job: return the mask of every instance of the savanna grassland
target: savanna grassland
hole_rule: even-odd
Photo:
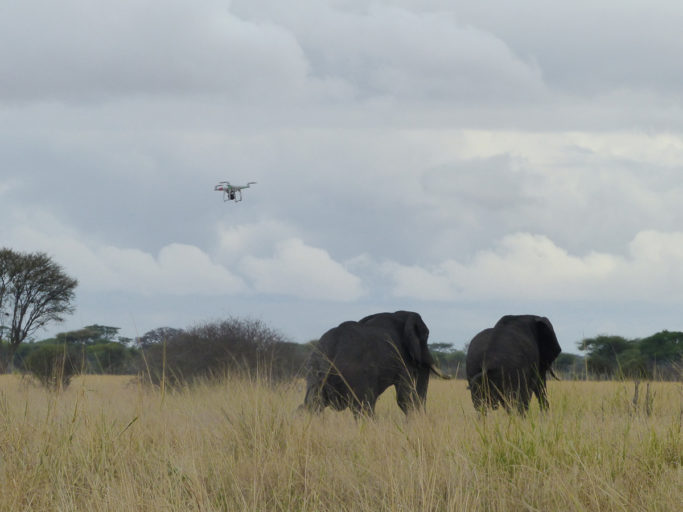
[[[327,411],[320,418],[294,412],[303,395],[303,383],[276,386],[231,379],[174,391],[141,386],[130,377],[88,376],[75,379],[66,391],[54,393],[17,376],[1,376],[0,381],[0,505],[1,511],[127,511],[252,510],[339,511],[614,510],[675,511],[683,504],[683,383],[651,383],[649,397],[641,384],[639,403],[633,407],[634,382],[589,382],[567,381],[550,383],[551,410],[542,417],[535,402],[526,419],[498,411],[481,418],[474,411],[464,381],[431,381],[427,413],[404,418],[388,390],[378,403],[376,420],[355,421],[350,413]]]

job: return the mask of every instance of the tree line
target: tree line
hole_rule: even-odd
[[[315,348],[316,340],[301,344],[289,341],[278,332],[259,321],[231,318],[186,329],[163,327],[151,330],[135,340],[119,336],[119,328],[94,324],[78,330],[61,333],[53,338],[27,343],[37,331],[51,322],[59,322],[74,309],[72,305],[77,281],[66,274],[63,269],[44,253],[21,253],[3,247],[0,251],[0,373],[12,370],[31,373],[48,386],[67,385],[72,375],[80,373],[140,374],[153,383],[178,384],[235,372],[248,377],[258,376],[277,381],[302,375],[307,358]],[[555,372],[564,378],[624,378],[680,380],[683,363],[683,333],[665,330],[639,340],[605,335],[580,340],[577,347],[587,355],[561,354],[554,363]],[[466,350],[460,350],[448,343],[431,343],[429,348],[442,370],[458,378],[464,378]]]
[[[119,336],[119,327],[90,325],[78,330],[61,333],[53,338],[23,344],[13,353],[12,370],[32,374],[49,387],[66,386],[73,375],[81,373],[96,374],[124,374],[137,375],[154,384],[181,385],[220,376],[235,375],[278,382],[304,376],[306,362],[318,342],[294,343],[260,321],[236,318],[221,321],[209,322],[186,329],[163,327],[151,330],[135,340]],[[618,336],[599,336],[582,340],[578,345],[587,355],[563,353],[554,362],[554,371],[563,379],[636,379],[681,380],[683,364],[683,332],[662,331],[646,338],[629,340]],[[461,350],[448,343],[432,343],[428,347],[442,371],[457,378],[465,378],[466,349]],[[3,341],[0,345],[0,354],[7,356],[8,344]]]
[[[75,374],[121,374],[138,375],[152,384],[180,385],[230,374],[238,374],[245,377],[258,377],[277,381],[294,378],[301,373],[313,345],[289,342],[277,332],[259,321],[232,318],[223,321],[204,324],[187,329],[178,329],[167,327],[155,329],[134,340],[117,335],[120,328],[100,325],[90,325],[78,330],[61,333],[54,337],[35,342],[24,343],[12,353],[9,365],[13,371],[30,374],[49,388],[65,388]],[[2,341],[0,345],[0,355],[7,358],[10,351],[8,342]]]
[[[683,332],[663,330],[645,338],[627,339],[620,336],[601,335],[596,337],[586,338],[577,344],[581,351],[587,352],[585,363],[587,372],[598,378],[618,378],[676,380],[681,379],[683,367]]]

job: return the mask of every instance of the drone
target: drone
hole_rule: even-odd
[[[222,181],[215,185],[214,190],[223,192],[223,201],[233,201],[236,203],[242,201],[242,190],[246,188],[250,188],[250,185],[257,183],[255,182],[249,182],[245,185],[232,185],[227,181]]]

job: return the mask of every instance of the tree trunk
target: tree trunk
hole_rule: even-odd
[[[7,343],[5,351],[4,349],[0,355],[0,374],[5,374],[11,372],[13,369],[13,362],[16,351],[17,351],[18,345]]]

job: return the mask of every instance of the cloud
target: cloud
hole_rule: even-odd
[[[339,263],[334,261],[325,250],[305,245],[300,239],[292,238],[277,243],[274,256],[267,258],[245,257],[241,266],[244,272],[252,281],[256,290],[261,293],[287,295],[301,298],[343,301],[350,301],[358,299],[364,294],[360,279],[349,272]]]
[[[392,262],[383,264],[383,271],[393,282],[393,294],[397,296],[440,301],[456,300],[460,301],[507,300],[523,302],[544,300],[549,301],[610,301],[649,300],[663,302],[683,299],[683,269],[679,266],[683,255],[683,232],[664,233],[655,231],[642,231],[630,242],[628,256],[591,251],[582,256],[572,255],[545,236],[526,233],[517,233],[506,236],[493,248],[478,252],[470,262],[464,262],[451,259],[429,268],[402,265]]]
[[[190,318],[189,302],[199,318],[215,303],[215,312],[270,312],[273,318],[294,317],[301,304],[328,311],[329,318],[361,316],[370,303],[380,308],[432,301],[424,316],[438,308],[449,325],[451,303],[489,310],[525,300],[574,300],[569,309],[602,300],[601,307],[584,308],[597,318],[607,303],[615,303],[615,324],[634,321],[623,305],[624,296],[642,299],[638,306],[667,300],[674,322],[680,305],[679,232],[683,224],[681,67],[671,66],[683,49],[678,22],[682,7],[672,2],[656,11],[646,5],[617,8],[604,1],[542,6],[535,0],[486,3],[435,0],[347,1],[303,0],[121,0],[116,2],[27,0],[4,3],[0,20],[0,74],[12,78],[0,82],[0,242],[20,250],[46,250],[79,279],[91,311],[101,304],[103,323],[115,298],[157,309],[154,318]],[[239,205],[224,204],[212,186],[221,180],[258,182]],[[584,318],[573,321],[581,333]]]
[[[47,252],[71,274],[79,280],[80,285],[88,292],[121,292],[153,296],[174,295],[235,295],[272,294],[297,298],[348,301],[358,299],[365,293],[360,279],[330,257],[328,251],[306,245],[301,239],[286,236],[291,229],[281,222],[265,222],[229,228],[220,227],[218,256],[214,259],[205,251],[193,245],[180,243],[169,243],[162,247],[157,255],[135,248],[122,248],[90,240],[52,217],[38,212],[34,212],[15,222],[6,237],[11,246],[19,250]]]
[[[95,253],[101,263],[116,280],[107,284],[108,288],[132,293],[186,295],[196,294],[203,295],[229,295],[247,291],[244,282],[224,267],[212,262],[209,256],[198,248],[190,245],[173,243],[163,247],[156,258],[140,250],[103,247]]]
[[[9,194],[7,193],[17,186],[17,179],[7,179],[3,178],[0,182],[0,196],[4,196]]]
[[[536,177],[520,166],[510,154],[501,154],[490,157],[470,159],[459,159],[426,171],[422,176],[422,185],[425,193],[442,202],[461,205],[462,210],[475,210],[477,215],[510,210],[537,201],[531,190]]]
[[[294,37],[285,30],[270,23],[247,22],[231,14],[222,1],[205,0],[189,3],[177,0],[118,1],[114,3],[68,0],[58,3],[41,0],[28,0],[7,5],[0,20],[0,42],[4,48],[0,53],[0,71],[14,78],[0,82],[0,96],[6,99],[81,101],[107,99],[123,95],[221,93],[227,98],[244,100],[288,97],[299,92],[306,79],[307,63]]]
[[[427,269],[414,265],[409,266],[399,264],[395,262],[385,262],[381,267],[382,273],[394,282],[392,292],[395,296],[420,300],[439,301],[455,300],[457,294],[452,280],[441,268]]]
[[[231,225],[221,222],[217,224],[216,233],[218,241],[218,253],[222,261],[228,264],[234,263],[246,255],[257,256],[268,256],[272,254],[274,241],[295,237],[297,231],[295,227],[288,223],[272,219],[236,225]]]
[[[271,2],[234,2],[233,10],[246,19],[268,19],[295,34],[309,62],[311,74],[316,77],[333,77],[337,83],[346,83],[359,99],[381,98],[435,102],[470,102],[484,99],[495,102],[536,98],[544,94],[544,85],[540,71],[533,60],[526,60],[517,55],[496,35],[460,21],[458,14],[446,9],[424,9],[419,5],[401,7],[375,3],[356,6],[303,1],[301,8],[279,9]]]
[[[398,2],[402,4],[294,1],[286,7],[280,2],[199,0],[190,4],[181,0],[158,0],[106,2],[27,0],[7,5],[0,20],[0,72],[13,80],[0,82],[0,103],[65,102],[79,106],[110,102],[118,109],[159,109],[163,118],[171,112],[186,122],[206,118],[238,125],[288,123],[292,118],[314,120],[400,122],[407,126],[443,124],[469,126],[567,129],[642,125],[680,126],[680,70],[670,65],[683,50],[675,23],[677,10],[654,14],[644,6],[614,12],[600,3],[545,8],[530,1],[511,7],[504,2],[485,8],[465,3]],[[586,19],[609,26],[586,33]],[[641,23],[649,15],[657,22]],[[253,115],[259,109],[266,117]]]
[[[12,74],[13,80],[0,83],[0,98],[28,101],[34,100],[101,101],[127,96],[210,94],[228,102],[272,103],[276,100],[306,104],[319,99],[335,102],[357,99],[382,98],[457,102],[488,101],[499,102],[537,99],[545,93],[541,72],[533,60],[520,58],[500,37],[469,24],[462,24],[452,12],[421,12],[420,7],[404,8],[373,4],[364,11],[336,5],[302,3],[306,6],[285,8],[260,1],[254,10],[237,2],[229,7],[217,0],[199,0],[190,4],[179,0],[121,1],[114,3],[65,0],[57,4],[44,0],[27,0],[7,6],[0,21],[0,44],[13,50],[0,52],[0,70]]]
[[[53,217],[36,210],[27,215],[14,216],[5,236],[9,246],[17,250],[45,252],[62,265],[69,274],[78,279],[80,287],[89,292],[97,291],[103,293],[117,291],[135,294],[156,295],[164,294],[181,295],[198,294],[202,295],[231,294],[249,292],[243,280],[228,269],[216,263],[203,251],[197,247],[188,244],[170,243],[161,248],[157,256],[136,248],[121,248],[93,240],[66,226]]]
[[[507,234],[521,232],[542,233],[572,254],[586,254],[591,250],[622,255],[636,233],[654,228],[663,232],[673,232],[680,228],[683,217],[679,199],[683,190],[678,178],[683,155],[680,138],[672,134],[640,132],[532,132],[496,130],[434,130],[415,130],[404,145],[425,158],[421,183],[427,201],[426,205],[414,210],[424,230],[435,233],[439,243],[431,242],[427,248],[439,247],[429,255],[429,262],[434,263],[449,257],[457,259],[470,258],[474,252],[488,248]]]

